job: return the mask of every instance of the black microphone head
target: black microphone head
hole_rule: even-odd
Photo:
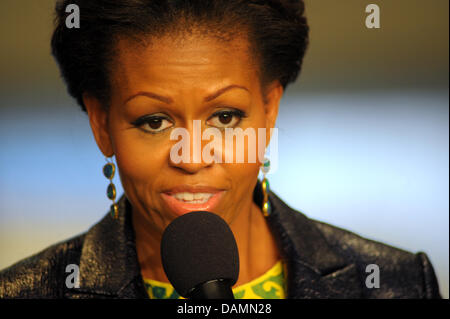
[[[161,254],[163,267],[168,278],[178,293],[183,297],[187,297],[193,288],[208,281],[220,279],[229,280],[231,286],[235,284],[238,278],[239,270],[239,256],[236,242],[231,230],[225,221],[215,213],[203,212],[192,212],[182,215],[171,222],[164,231],[161,242]]]

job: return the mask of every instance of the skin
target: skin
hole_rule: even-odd
[[[280,257],[272,235],[260,209],[252,200],[252,193],[257,181],[260,163],[173,163],[169,156],[171,147],[178,141],[170,141],[170,131],[176,127],[184,127],[192,134],[193,120],[201,120],[203,130],[209,127],[221,127],[222,123],[218,116],[212,117],[217,110],[227,110],[231,107],[245,112],[247,117],[240,119],[234,115],[231,122],[236,127],[269,128],[274,127],[283,90],[281,85],[276,81],[268,85],[264,101],[258,73],[248,51],[248,41],[243,37],[236,37],[231,42],[225,43],[213,38],[190,35],[175,37],[166,36],[152,40],[149,46],[138,46],[123,38],[117,44],[118,55],[112,71],[112,93],[109,107],[106,111],[99,100],[87,93],[83,95],[92,129],[99,148],[105,156],[115,155],[121,181],[126,195],[132,206],[133,225],[136,233],[136,248],[143,277],[164,282],[168,282],[161,263],[160,254],[161,235],[167,225],[176,217],[168,208],[160,193],[179,185],[195,185],[211,186],[225,191],[220,202],[213,212],[224,218],[232,230],[238,246],[240,261],[240,274],[236,286],[249,282],[270,269]],[[156,122],[166,129],[154,134],[148,132],[149,124],[138,126],[133,124],[138,118],[151,114],[162,114],[171,120]],[[229,85],[240,86],[230,88],[210,101],[203,101],[206,97]],[[157,98],[153,94],[171,99],[163,101]],[[208,142],[204,140],[202,147]]]

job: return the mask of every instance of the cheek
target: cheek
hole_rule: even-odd
[[[228,179],[232,180],[232,191],[228,195],[225,207],[223,207],[224,212],[223,216],[229,224],[233,223],[240,214],[240,213],[246,209],[246,205],[252,201],[253,191],[259,171],[259,165],[257,164],[241,163],[243,164],[220,164],[222,165],[226,165],[225,170]]]
[[[162,173],[167,165],[167,161],[169,153],[168,143],[154,141],[153,137],[134,129],[119,131],[114,135],[113,140],[114,149],[116,157],[117,164],[119,168],[122,184],[128,194],[131,190],[143,191],[155,183],[158,179],[163,178]]]
[[[228,166],[226,170],[228,175],[233,181],[235,191],[234,192],[235,197],[242,198],[248,196],[249,189],[253,190],[252,186],[256,181],[259,171],[259,167],[260,167],[258,163],[242,163],[240,164],[232,164]]]
[[[252,115],[242,126],[242,130],[251,129],[255,132],[255,137],[254,139],[246,137],[244,141],[244,146],[243,150],[245,163],[228,164],[226,167],[227,174],[234,180],[234,188],[236,189],[235,196],[240,197],[248,196],[248,189],[254,190],[253,189],[254,184],[259,173],[261,164],[259,160],[264,158],[266,147],[267,139],[267,135],[265,111],[263,103],[252,106]],[[236,162],[236,157],[238,150],[235,143],[233,151],[235,155],[234,159]],[[251,153],[254,153],[254,163],[248,162]],[[265,136],[260,136],[260,134],[265,135]]]
[[[261,164],[265,156],[266,150],[267,145],[270,140],[270,128],[266,128],[266,118],[263,106],[259,106],[256,111],[250,122],[248,122],[247,126],[253,129],[255,133],[255,139],[247,139],[245,143],[245,155],[247,160],[249,155],[255,153],[256,164],[252,163],[249,163],[251,170],[255,170],[258,171]]]
[[[258,175],[260,165],[258,164],[260,163],[245,163],[240,165],[243,167],[240,169],[241,173],[240,175],[242,176],[249,177],[253,177]],[[249,180],[249,182],[253,182],[253,180]]]

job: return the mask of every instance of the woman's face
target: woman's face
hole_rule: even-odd
[[[253,128],[257,134],[258,128],[270,128],[274,126],[283,89],[276,81],[268,87],[265,104],[258,75],[248,52],[247,41],[240,37],[225,43],[213,38],[204,38],[191,35],[182,39],[166,37],[154,39],[149,47],[139,46],[128,40],[120,40],[117,44],[118,55],[113,66],[111,102],[106,112],[97,99],[85,95],[84,99],[97,143],[105,156],[115,155],[123,187],[135,213],[145,216],[155,230],[162,232],[169,223],[178,216],[191,210],[209,210],[221,216],[231,225],[239,213],[250,208],[254,188],[260,165],[257,154],[255,163],[249,163],[246,154],[244,163],[236,163],[236,153],[232,163],[224,163],[225,143],[224,128]],[[201,131],[210,128],[217,128],[222,134],[223,151],[216,153],[223,163],[206,162],[204,158],[196,164],[193,159],[195,139],[200,137],[195,133],[194,120],[199,120]],[[177,163],[170,151],[176,144],[180,145],[180,138],[170,140],[171,132],[176,128],[185,128],[189,134],[189,138],[183,141],[183,146],[190,151],[188,163]],[[212,140],[213,138],[201,141],[201,150]],[[245,138],[244,149],[247,155],[249,141]]]

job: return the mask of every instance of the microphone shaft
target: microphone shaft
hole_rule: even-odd
[[[194,288],[187,298],[191,299],[234,299],[234,297],[229,280],[223,280],[219,279],[217,280],[211,280],[199,285],[195,288]]]

